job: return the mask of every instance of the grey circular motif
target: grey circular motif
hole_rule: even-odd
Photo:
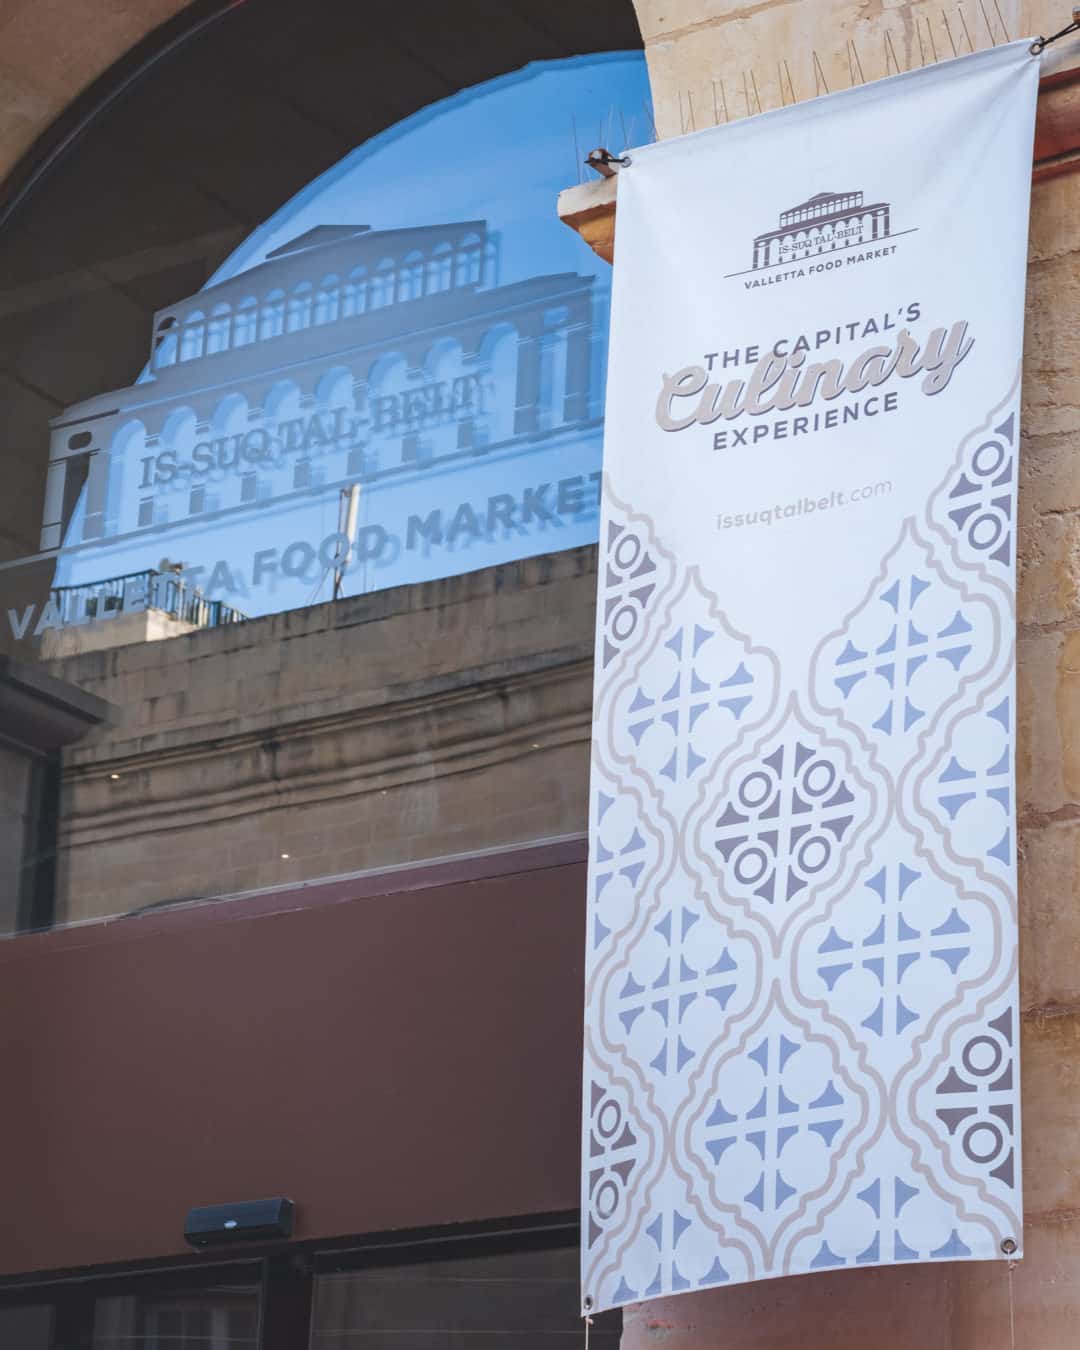
[[[601,1108],[597,1116],[596,1127],[599,1134],[605,1139],[613,1137],[619,1127],[621,1120],[621,1112],[617,1103],[609,1099]]]
[[[641,554],[641,542],[636,535],[626,532],[616,545],[613,554],[615,564],[622,571],[629,571],[637,562]]]
[[[610,626],[612,633],[619,641],[623,641],[631,635],[636,627],[638,620],[638,612],[631,604],[623,604],[613,615]]]
[[[964,1068],[972,1075],[978,1077],[987,1077],[997,1072],[1002,1062],[1004,1052],[998,1041],[986,1034],[975,1037],[966,1044],[962,1052],[961,1058]],[[977,1053],[981,1051],[989,1051],[989,1059],[987,1060],[984,1053]]]
[[[593,1206],[596,1213],[601,1220],[607,1220],[613,1215],[617,1207],[619,1199],[619,1190],[614,1180],[609,1177],[603,1181],[597,1189],[593,1201]]]
[[[808,875],[813,875],[820,871],[828,863],[832,850],[828,840],[824,835],[816,834],[802,841],[797,851],[796,861],[800,869]]]
[[[987,1120],[981,1120],[967,1127],[962,1139],[963,1150],[967,1157],[976,1163],[983,1164],[993,1161],[1002,1150],[1004,1143],[1002,1132],[996,1124]],[[989,1145],[985,1142],[988,1137],[990,1141]]]
[[[807,795],[814,798],[823,797],[831,790],[836,780],[836,768],[830,761],[823,759],[815,759],[803,770],[802,787]]]
[[[1007,451],[1000,441],[993,440],[982,443],[976,450],[972,458],[971,465],[973,471],[977,476],[985,478],[994,476],[1001,469]]]
[[[768,799],[774,789],[774,782],[771,776],[763,771],[758,770],[749,774],[740,785],[738,794],[741,804],[750,809],[756,809],[762,806]]]
[[[752,885],[759,881],[766,873],[770,865],[770,861],[764,849],[758,846],[754,846],[743,849],[738,855],[734,865],[735,876],[743,885]]]
[[[999,540],[1004,528],[1002,519],[998,514],[987,511],[976,515],[969,525],[967,531],[969,541],[974,548],[981,550],[991,549]]]

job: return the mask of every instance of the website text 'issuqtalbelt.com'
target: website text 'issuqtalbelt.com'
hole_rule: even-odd
[[[726,530],[758,525],[772,525],[788,519],[854,506],[862,502],[892,493],[892,484],[888,480],[844,490],[836,489],[817,497],[805,496],[788,502],[775,502],[750,512],[732,513],[721,513],[717,518],[717,529]]]

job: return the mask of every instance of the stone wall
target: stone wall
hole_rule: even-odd
[[[49,671],[114,705],[117,719],[67,751],[63,786],[59,922],[81,921],[169,901],[205,898],[583,832],[586,819],[596,549],[586,548],[151,643],[91,652],[48,663]]]
[[[96,0],[92,8],[79,0],[5,0],[0,10],[0,180],[6,177],[33,143],[72,100],[145,36],[185,7],[187,0]]]
[[[661,139],[790,104],[1023,36],[1054,33],[1068,22],[1068,7],[1049,0],[964,0],[958,4],[841,0],[749,0],[634,0],[650,69],[656,130]],[[1050,48],[1042,60],[1045,72],[1076,61],[1061,50]]]

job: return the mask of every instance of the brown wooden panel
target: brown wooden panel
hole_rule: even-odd
[[[0,1064],[3,1068],[0,1144],[7,1180],[0,1238],[0,1275],[183,1254],[182,1221],[190,1206],[284,1194],[297,1203],[296,1237],[301,1240],[570,1209],[577,1203],[584,869],[578,842],[515,855],[476,860],[473,871],[503,874],[469,880],[458,863],[445,875],[414,871],[314,890],[183,909],[11,941],[0,948]]]

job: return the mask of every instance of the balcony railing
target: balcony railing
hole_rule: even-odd
[[[149,570],[78,586],[52,588],[52,598],[64,626],[73,625],[149,609],[161,610],[171,617],[200,628],[217,626],[244,621],[248,616],[219,600],[208,600],[196,589],[185,583],[179,575]]]

